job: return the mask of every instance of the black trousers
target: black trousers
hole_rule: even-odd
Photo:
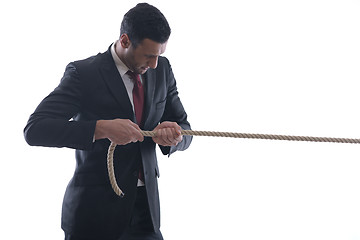
[[[131,221],[129,227],[121,237],[116,239],[109,239],[103,238],[99,239],[95,238],[84,238],[65,233],[65,240],[163,240],[162,234],[161,234],[160,230],[154,232],[150,214],[145,187],[137,187],[137,196]]]

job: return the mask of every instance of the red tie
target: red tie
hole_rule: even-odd
[[[144,99],[144,89],[142,84],[140,78],[139,74],[134,73],[129,70],[127,73],[134,82],[134,87],[132,92],[133,96],[133,100],[135,115],[137,123],[141,128],[143,125],[143,120],[142,115],[143,117]],[[141,166],[139,170],[138,177],[142,182],[145,182],[142,163]]]
[[[143,118],[144,98],[144,89],[142,84],[140,78],[139,74],[136,74],[130,71],[127,72],[127,73],[134,82],[134,87],[132,92],[133,96],[133,101],[135,114],[136,120],[138,125],[141,126],[143,125]]]

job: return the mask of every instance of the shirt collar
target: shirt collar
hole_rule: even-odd
[[[115,63],[116,66],[122,78],[125,75],[129,69],[120,59],[116,53],[115,48],[115,44],[119,43],[118,42],[118,40],[114,42],[111,47],[111,54]]]

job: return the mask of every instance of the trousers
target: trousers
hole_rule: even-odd
[[[80,236],[76,236],[65,232],[65,240],[163,240],[163,236],[158,228],[157,231],[154,231],[149,209],[146,192],[146,187],[142,186],[137,188],[137,195],[136,200],[133,211],[131,220],[129,226],[125,232],[118,238],[114,239],[100,238],[102,239],[92,238],[84,238]]]

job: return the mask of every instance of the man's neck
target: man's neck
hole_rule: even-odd
[[[116,54],[122,62],[129,68],[127,62],[126,62],[122,47],[121,46],[119,42],[120,41],[116,41],[114,44],[116,45],[114,46],[115,52]]]

